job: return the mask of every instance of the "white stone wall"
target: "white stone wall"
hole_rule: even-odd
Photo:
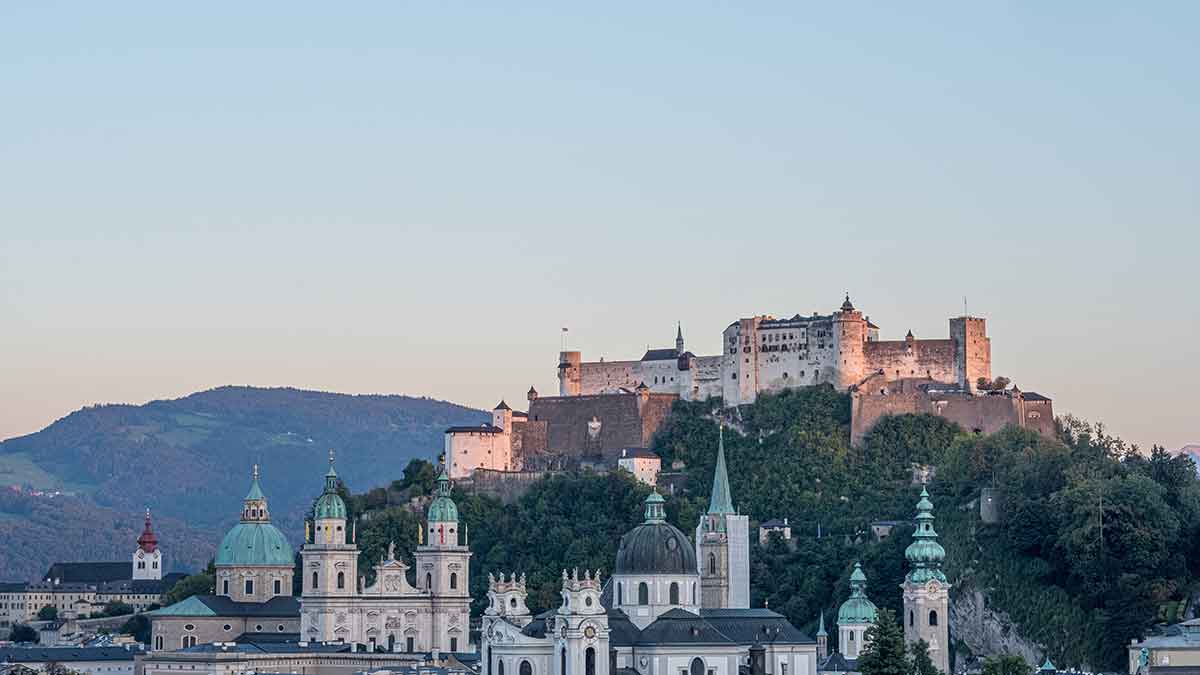
[[[449,476],[452,480],[469,476],[478,468],[506,471],[518,469],[513,463],[512,450],[511,419],[508,427],[502,434],[482,430],[478,431],[463,431],[447,432],[444,437],[444,448]]]
[[[727,515],[726,520],[726,528],[729,545],[729,608],[750,608],[750,588],[749,579],[750,573],[749,550],[749,517],[745,515]]]
[[[643,628],[667,611],[678,608],[698,614],[701,600],[699,576],[694,574],[677,575],[655,574],[640,574],[636,575],[614,575],[612,579],[613,585],[613,606],[623,610],[637,627]],[[638,591],[640,583],[647,583],[648,603],[644,605],[640,604]],[[679,604],[670,604],[670,588],[673,583],[678,586]]]
[[[622,468],[634,475],[637,480],[643,483],[651,486],[655,486],[657,482],[657,477],[661,467],[661,460],[657,458],[643,457],[623,457],[618,460],[618,465]]]

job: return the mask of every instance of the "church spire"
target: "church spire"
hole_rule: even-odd
[[[717,458],[708,514],[731,514],[735,513],[731,497],[723,443],[723,424],[719,429],[719,440]]]
[[[684,339],[682,333],[681,322],[677,322],[677,326],[676,349],[677,353],[682,354],[684,351]]]
[[[913,534],[913,542],[905,549],[905,555],[911,567],[906,579],[916,584],[922,584],[934,578],[943,583],[948,583],[941,567],[945,557],[945,549],[937,542],[938,536],[933,526],[933,506],[928,491],[923,487],[918,504],[917,502],[916,528]]]

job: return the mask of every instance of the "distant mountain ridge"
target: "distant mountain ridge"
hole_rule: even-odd
[[[41,574],[54,559],[124,560],[130,553],[143,509],[152,508],[169,569],[194,569],[204,564],[215,549],[221,532],[236,520],[253,463],[260,463],[273,519],[294,543],[302,538],[302,516],[321,489],[329,449],[335,450],[339,474],[355,492],[399,478],[406,463],[415,456],[433,460],[442,449],[445,427],[484,422],[486,413],[448,402],[398,395],[351,395],[294,389],[226,386],[171,400],[158,400],[140,406],[121,404],[92,406],[74,412],[38,432],[0,442],[0,496],[0,539],[12,543],[0,548],[0,570],[4,579],[26,580]],[[55,489],[73,494],[50,497]]]

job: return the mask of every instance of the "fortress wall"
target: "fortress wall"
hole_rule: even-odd
[[[939,382],[952,383],[956,382],[955,367],[955,344],[952,339],[941,340],[914,340],[910,351],[908,341],[881,341],[867,342],[864,346],[867,373],[882,371],[888,379],[917,378],[928,378]]]
[[[511,438],[509,434],[481,432],[458,432],[445,434],[444,447],[449,476],[453,479],[469,476],[474,471],[479,468],[506,470],[512,468]]]
[[[672,404],[678,397],[672,394],[648,394],[644,398],[636,394],[611,394],[564,397],[541,397],[531,402],[529,424],[545,423],[545,451],[551,455],[578,458],[586,454],[600,454],[614,459],[624,447],[644,447],[668,413]],[[589,433],[589,425],[594,417],[601,425],[594,439]]]
[[[723,393],[723,386],[722,377],[727,359],[723,356],[710,356],[693,358],[691,374],[691,393],[680,391],[683,398],[691,400],[705,400],[712,397],[721,397]]]
[[[613,361],[611,362],[585,362],[580,365],[582,383],[581,394],[590,395],[615,391],[620,388],[634,389],[640,381],[640,361]]]
[[[961,426],[967,432],[977,431],[986,434],[996,433],[1011,424],[1032,429],[1051,439],[1055,433],[1051,401],[1028,401],[1008,395],[982,396],[958,393],[927,393],[916,389],[913,383],[892,381],[882,387],[887,393],[879,393],[878,382],[870,383],[870,388],[855,392],[852,397],[851,443],[857,446],[874,425],[885,416],[908,414],[927,414],[938,415]],[[1029,412],[1036,412],[1035,417],[1029,418]]]

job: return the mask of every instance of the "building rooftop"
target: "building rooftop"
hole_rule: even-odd
[[[648,349],[640,360],[645,361],[676,360],[680,354],[675,348],[664,348],[662,349]]]
[[[144,652],[139,648],[113,647],[5,647],[0,649],[0,663],[30,663],[59,662],[111,661],[133,661],[135,656]]]
[[[184,617],[188,616],[207,617],[217,616],[294,618],[300,616],[300,604],[297,598],[289,596],[277,596],[264,603],[250,602],[237,602],[225,596],[207,595],[196,595],[169,606],[145,614],[154,617]]]
[[[127,580],[132,579],[132,562],[57,562],[52,564],[41,579],[69,583],[73,582],[86,583],[96,583]]]

